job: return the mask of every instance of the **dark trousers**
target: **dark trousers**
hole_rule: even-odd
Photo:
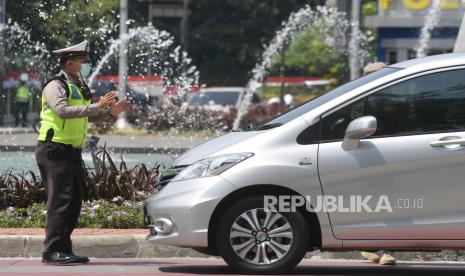
[[[46,183],[47,202],[46,238],[44,242],[45,252],[62,252],[71,253],[72,249],[71,234],[76,226],[80,214],[82,202],[81,197],[81,193],[84,186],[85,177],[82,160],[81,151],[71,146],[53,142],[39,142],[36,151],[36,159],[42,179]]]
[[[15,125],[18,126],[20,122],[21,122],[22,126],[26,126],[27,117],[28,107],[28,103],[26,102],[22,102],[16,101],[15,104]],[[20,121],[20,119],[20,115],[22,115],[22,117]]]

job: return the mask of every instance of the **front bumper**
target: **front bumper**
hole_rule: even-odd
[[[210,219],[213,212],[218,204],[223,198],[237,188],[225,180],[220,176],[202,178],[171,182],[159,192],[146,200],[144,206],[144,221],[149,225],[150,233],[146,240],[152,241],[158,244],[191,247],[208,247],[208,231]],[[172,227],[168,227],[170,231],[164,233],[159,229],[163,229],[163,222],[172,222]]]

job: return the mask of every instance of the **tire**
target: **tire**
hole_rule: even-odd
[[[282,213],[278,212],[266,211],[263,208],[264,204],[262,196],[255,196],[243,199],[236,202],[223,212],[216,227],[216,240],[219,253],[230,266],[241,273],[248,274],[278,274],[287,272],[293,269],[303,258],[308,248],[310,234],[305,220],[301,212]],[[257,223],[253,223],[255,217],[261,227],[261,231],[256,231],[260,227],[256,227]],[[283,230],[278,232],[277,229]],[[264,222],[268,222],[266,226]]]

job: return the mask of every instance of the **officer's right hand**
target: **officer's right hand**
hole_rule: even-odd
[[[110,105],[116,102],[117,95],[115,91],[111,91],[101,98],[97,104],[100,109],[104,109]]]

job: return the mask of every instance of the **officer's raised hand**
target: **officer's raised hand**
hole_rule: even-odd
[[[128,107],[129,106],[129,102],[126,100],[124,99],[119,101],[114,104],[110,105],[110,113],[113,117],[117,117],[120,113],[124,112]]]
[[[116,103],[116,99],[117,97],[116,92],[112,91],[111,91],[101,98],[97,104],[100,109],[104,109],[109,106],[115,103]]]

